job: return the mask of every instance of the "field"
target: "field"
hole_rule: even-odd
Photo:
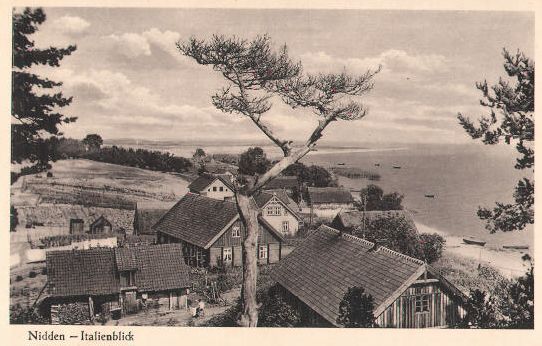
[[[136,168],[104,163],[81,159],[75,160],[61,160],[54,163],[50,171],[53,176],[48,178],[45,173],[24,177],[12,186],[12,193],[16,193],[30,195],[39,195],[42,202],[57,203],[75,203],[96,201],[97,206],[107,207],[107,205],[99,205],[100,201],[123,206],[128,202],[133,201],[153,199],[157,200],[170,201],[174,200],[186,193],[188,182],[184,179],[174,174],[157,172]],[[31,196],[26,196],[22,199],[29,199]],[[21,199],[16,197],[15,201]]]

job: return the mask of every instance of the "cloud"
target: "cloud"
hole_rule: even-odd
[[[382,73],[404,73],[408,72],[413,73],[428,73],[446,69],[447,60],[444,56],[436,54],[425,54],[411,55],[402,50],[391,49],[383,52],[377,56],[362,58],[348,57],[350,58],[341,58],[332,56],[325,52],[308,53],[302,54],[300,58],[305,67],[310,71],[337,71],[343,68],[352,73],[362,73],[369,69],[376,69],[380,64],[383,69]]]
[[[114,34],[105,37],[106,45],[109,44],[112,50],[116,53],[124,56],[128,58],[135,58],[141,56],[147,56],[151,55],[151,49],[147,39],[140,35],[135,33],[124,33],[120,35]]]
[[[111,55],[117,57],[112,61],[129,64],[138,64],[131,67],[137,67],[166,69],[177,65],[180,63],[186,63],[190,60],[180,54],[176,47],[176,43],[181,37],[180,33],[168,30],[162,31],[154,27],[140,33],[131,33],[113,34],[103,37],[106,44],[99,49],[105,49],[107,55]]]
[[[68,35],[80,35],[86,33],[87,29],[90,27],[90,23],[81,17],[65,15],[65,16],[59,18],[54,21],[53,24],[56,29]]]

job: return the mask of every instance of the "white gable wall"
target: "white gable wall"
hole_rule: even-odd
[[[284,207],[282,203],[278,201],[276,197],[273,197],[262,209],[262,217],[271,225],[277,230],[286,236],[296,236],[299,229],[299,221],[288,209]],[[284,223],[288,224],[287,231],[284,227]]]
[[[217,200],[232,199],[234,195],[234,192],[230,190],[230,188],[225,185],[220,179],[215,179],[215,181],[208,186],[202,191],[201,190],[201,195],[203,195]]]

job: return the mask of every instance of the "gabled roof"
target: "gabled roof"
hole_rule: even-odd
[[[104,225],[108,225],[111,226],[111,224],[103,215],[101,216],[93,222],[90,226],[92,228],[96,226]]]
[[[207,248],[213,244],[209,244],[219,233],[238,218],[237,206],[231,201],[218,200],[192,193],[188,193],[176,204],[157,222],[153,228],[154,231],[161,232],[171,236],[185,241],[203,248]]]
[[[128,258],[135,258],[136,266],[135,281],[138,291],[145,292],[160,291],[190,287],[191,283],[189,277],[189,268],[184,261],[182,253],[182,244],[168,244],[145,246],[137,246],[129,248],[117,248],[117,257],[119,250],[130,253]]]
[[[308,191],[310,203],[314,205],[315,204],[333,203],[342,204],[349,204],[353,203],[353,198],[351,193],[347,190],[343,188],[339,187],[308,187]]]
[[[57,251],[46,252],[46,260],[48,287],[49,293],[53,296],[107,295],[119,292],[120,285],[117,273],[115,258],[115,252],[113,248],[95,248],[97,249],[79,250]]]
[[[134,219],[134,228],[138,234],[153,234],[152,227],[155,223],[159,221],[164,214],[175,205],[175,202],[162,202],[137,202],[137,204]]]
[[[165,214],[162,218],[153,228],[154,231],[163,233],[176,238],[206,249],[212,246],[216,240],[236,221],[240,219],[234,202],[225,200],[218,200],[197,194],[187,193],[174,207]],[[263,218],[259,217],[260,223],[280,240],[283,240],[282,234],[276,230],[273,226],[266,222]]]
[[[412,229],[417,230],[413,219],[410,213],[406,210],[364,211],[352,210],[354,211],[342,211],[337,215],[333,221],[332,226],[336,228],[344,227],[343,231],[350,231],[357,228],[363,228],[363,226],[368,224],[373,221],[379,219],[392,217],[397,218],[404,218],[412,228]]]
[[[264,187],[265,190],[276,189],[291,189],[295,188],[299,186],[298,178],[295,176],[278,176],[267,183]]]
[[[135,285],[139,291],[144,292],[186,288],[191,285],[189,278],[189,268],[184,262],[181,244],[165,244],[157,245],[138,246],[127,248],[101,248],[82,250],[58,251],[48,252],[46,258],[49,288],[49,293],[53,296],[67,296],[106,295],[119,293],[120,289],[119,271],[135,271]]]
[[[188,189],[191,191],[201,192],[216,180],[219,180],[232,191],[235,190],[231,182],[228,177],[229,176],[224,175],[220,175],[202,174],[198,178],[188,185]]]
[[[260,209],[264,208],[268,202],[274,198],[274,197],[297,218],[300,219],[300,217],[295,209],[297,205],[288,195],[284,190],[267,190],[265,191],[261,191],[254,196],[254,199],[257,205]]]
[[[426,266],[423,261],[404,255],[383,247],[374,249],[374,243],[338,231],[328,226],[322,226],[317,230],[313,232],[291,253],[280,262],[272,273],[272,277],[281,285],[297,297],[318,314],[334,325],[339,314],[339,305],[349,287],[362,286],[368,294],[373,296],[375,303],[374,313],[375,317],[384,311],[405,290],[425,272]]]

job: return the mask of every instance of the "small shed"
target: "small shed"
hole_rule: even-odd
[[[112,233],[112,224],[102,215],[91,224],[89,229],[89,233],[92,234],[103,234]]]

